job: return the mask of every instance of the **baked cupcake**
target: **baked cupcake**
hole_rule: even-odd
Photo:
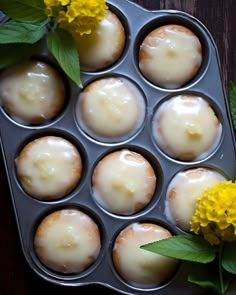
[[[77,209],[61,209],[50,214],[44,218],[37,228],[34,237],[34,244],[35,252],[38,258],[45,266],[54,271],[67,274],[80,273],[84,271],[95,262],[100,252],[101,244],[101,239],[98,226],[94,220],[87,214]]]
[[[92,137],[100,141],[113,142],[123,140],[135,134],[141,126],[145,117],[146,108],[144,99],[138,88],[130,81],[126,78],[122,77],[105,77],[94,81],[87,85],[80,94],[78,100],[76,107],[76,116],[78,123],[84,131]]]
[[[82,174],[82,159],[80,153],[72,143],[65,139],[59,136],[44,136],[27,143],[16,158],[16,173],[20,183],[25,191],[32,197],[40,200],[47,201],[62,198],[71,192],[79,182]]]
[[[126,33],[123,25],[121,21],[116,14],[109,10],[108,10],[106,15],[102,21],[98,25],[96,29],[91,32],[91,34],[84,34],[82,35],[76,34],[75,39],[79,53],[81,69],[87,71],[95,71],[104,69],[114,64],[120,57],[123,52],[126,42]]]
[[[61,112],[65,102],[65,84],[60,74],[50,65],[44,62],[32,60],[11,67],[3,72],[0,78],[0,102],[8,115],[18,122],[30,125],[42,124],[51,120]]]
[[[206,100],[200,96],[188,94],[183,94],[172,97],[162,103],[157,109],[154,114],[152,125],[152,130],[154,139],[158,146],[169,156],[176,159],[186,161],[200,160],[209,155],[218,146],[222,132],[222,126],[214,110]]]
[[[190,222],[194,212],[196,208],[196,201],[199,196],[209,187],[218,183],[226,179],[222,174],[215,170],[209,168],[201,167],[193,168],[177,173],[171,181],[168,187],[166,195],[166,207],[165,212],[170,221],[176,225],[180,228],[185,231],[190,231]]]
[[[99,205],[109,212],[122,215],[130,215],[139,211],[149,204],[153,197],[156,187],[156,174],[151,164],[145,157],[138,153],[127,149],[123,149],[121,150],[112,152],[106,155],[98,162],[93,171],[92,178],[92,189],[94,198]]]
[[[112,251],[112,256],[115,269],[122,279],[127,283],[136,287],[143,288],[153,288],[165,283],[172,278],[177,270],[178,261],[175,259],[163,256],[140,248],[142,245],[171,237],[172,235],[168,230],[161,226],[153,223],[133,223],[122,230],[118,235],[114,243]]]
[[[184,26],[175,24],[170,24],[168,25],[164,25],[153,30],[145,37],[140,46],[139,57],[139,68],[142,74],[151,82],[155,85],[165,88],[169,88],[172,89],[181,87],[195,77],[202,63],[202,46],[199,39],[191,30]]]

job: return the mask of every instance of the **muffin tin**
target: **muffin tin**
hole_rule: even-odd
[[[144,97],[146,104],[145,120],[141,127],[130,138],[116,142],[104,142],[92,138],[81,129],[77,121],[75,112],[77,100],[81,90],[75,84],[65,77],[68,84],[67,90],[68,101],[63,111],[53,120],[46,124],[35,126],[28,126],[14,121],[1,107],[0,116],[1,147],[3,153],[5,166],[10,188],[11,196],[23,252],[27,261],[34,272],[47,281],[64,286],[79,286],[95,284],[100,284],[124,294],[158,294],[163,295],[174,294],[180,290],[182,295],[189,294],[191,287],[191,294],[199,294],[199,289],[186,283],[187,265],[181,263],[175,275],[167,282],[154,288],[141,288],[135,287],[122,280],[113,265],[111,250],[116,237],[122,229],[134,222],[152,222],[162,225],[175,234],[184,232],[169,221],[165,213],[165,196],[168,185],[177,172],[194,167],[209,167],[223,173],[228,179],[236,179],[236,159],[234,134],[226,95],[222,82],[220,62],[216,46],[212,37],[202,23],[190,15],[180,11],[165,10],[149,11],[126,0],[110,0],[106,2],[110,9],[117,14],[124,25],[127,35],[125,50],[117,62],[108,68],[95,72],[82,72],[81,76],[84,87],[94,80],[103,77],[126,77],[139,88]],[[159,103],[173,96],[187,93],[201,95],[208,101],[215,111],[222,125],[222,133],[220,141],[211,154],[198,161],[180,161],[170,157],[155,144],[151,129],[153,114]],[[54,272],[43,265],[38,259],[35,253],[33,244],[34,234],[38,225],[48,214],[57,210],[71,207],[79,208],[90,215],[97,223],[101,232],[102,247],[98,258],[94,264],[86,270],[79,274],[68,275]],[[25,193],[16,176],[15,161],[22,147],[30,141],[45,135],[52,135],[61,136],[71,141],[81,152],[83,164],[83,171],[81,179],[76,188],[64,198],[52,201],[42,201],[34,199]],[[93,169],[100,159],[106,154],[123,148],[132,150],[140,153],[150,161],[156,173],[158,181],[154,196],[149,204],[143,209],[135,214],[125,216],[109,213],[96,203],[92,195],[91,180]],[[138,53],[140,45],[147,33],[158,26],[171,23],[180,24],[190,28],[199,38],[203,47],[203,60],[201,68],[192,80],[182,87],[177,89],[164,89],[150,83],[141,73],[138,66]],[[34,58],[46,61],[58,67],[46,48],[40,47]]]

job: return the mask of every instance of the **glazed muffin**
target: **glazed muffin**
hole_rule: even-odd
[[[101,244],[101,239],[98,226],[94,220],[88,215],[82,211],[77,209],[61,209],[50,214],[44,218],[37,228],[34,237],[34,244],[35,252],[38,258],[45,266],[54,271],[67,274],[76,273],[81,273],[95,262],[100,252]]]
[[[187,94],[183,94],[172,97],[162,103],[157,109],[154,114],[152,125],[153,136],[156,143],[167,155],[176,159],[186,161],[199,160],[209,155],[218,146],[222,132],[222,126],[214,110],[207,101],[207,100],[200,96]]]
[[[83,130],[92,137],[100,141],[113,142],[125,139],[135,134],[142,124],[145,117],[146,108],[144,99],[138,88],[130,81],[123,77],[105,77],[94,81],[87,85],[80,94],[78,100],[76,107],[76,116],[78,123]]]
[[[32,60],[11,67],[5,70],[0,77],[0,102],[8,115],[18,122],[29,125],[42,124],[51,120],[61,112],[65,102],[65,85],[61,75],[50,65],[44,62]]]
[[[93,171],[92,178],[92,187],[94,199],[105,209],[112,213],[124,215],[130,215],[139,211],[149,204],[152,199],[155,192],[157,179],[155,172],[151,164],[145,157],[138,153],[127,149],[124,149],[112,152],[106,155],[98,162]]]
[[[81,35],[76,34],[75,39],[79,53],[81,69],[87,71],[95,71],[104,69],[114,64],[118,60],[122,53],[124,49],[126,41],[126,33],[123,25],[117,15],[110,10],[108,10],[106,15],[103,20],[99,23],[97,28],[89,34],[85,34]]]
[[[59,136],[45,136],[34,140],[25,145],[16,159],[16,173],[20,183],[25,191],[32,197],[41,200],[52,200],[62,198],[71,192],[79,182],[82,174],[82,159],[79,151],[71,142]]]
[[[175,274],[179,262],[175,259],[163,256],[140,248],[140,246],[163,239],[171,237],[173,235],[168,230],[161,226],[153,223],[133,223],[122,230],[118,235],[114,243],[112,251],[112,255],[114,266],[117,272],[123,279],[125,281],[131,285],[141,288],[153,288],[165,283]]]
[[[139,57],[139,67],[141,72],[149,81],[158,86],[172,89],[181,87],[192,79],[197,73],[202,63],[202,46],[198,37],[190,30],[188,28],[181,25],[173,24],[164,25],[153,30],[145,37],[140,46]]]
[[[196,167],[198,168],[193,168],[177,173],[169,184],[166,195],[166,206],[165,213],[169,220],[180,228],[185,231],[190,231],[190,222],[194,212],[196,208],[196,201],[199,196],[209,187],[227,179],[222,174],[215,170],[209,168],[201,167]]]

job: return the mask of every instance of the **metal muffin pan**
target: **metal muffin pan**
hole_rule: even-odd
[[[220,171],[231,179],[236,179],[236,170],[235,165],[236,159],[234,134],[226,95],[222,82],[220,62],[216,46],[212,37],[202,23],[190,15],[182,12],[169,10],[149,11],[126,0],[110,0],[106,2],[110,9],[118,15],[125,27],[127,37],[125,50],[120,58],[115,64],[104,70],[91,73],[86,71],[81,73],[82,81],[85,86],[92,81],[98,78],[114,76],[122,76],[126,77],[139,87],[146,101],[146,115],[144,123],[138,131],[130,138],[121,142],[109,143],[100,142],[91,138],[81,130],[76,120],[75,109],[78,96],[81,90],[72,82],[68,80],[68,89],[69,99],[62,113],[56,118],[47,124],[36,126],[27,126],[16,122],[6,114],[3,108],[1,108],[0,117],[1,146],[14,210],[23,252],[26,259],[32,270],[45,280],[58,285],[69,286],[79,286],[95,284],[100,284],[124,294],[158,294],[163,295],[179,293],[184,294],[198,294],[199,289],[186,283],[187,265],[181,264],[173,278],[164,284],[151,289],[137,288],[123,281],[113,267],[111,251],[115,238],[122,229],[133,222],[143,222],[150,221],[164,226],[174,233],[182,233],[182,231],[169,221],[165,215],[165,194],[170,181],[176,173],[182,170],[195,167],[210,167]],[[199,94],[206,98],[214,109],[221,122],[223,129],[222,136],[219,144],[211,154],[202,160],[193,162],[186,162],[173,159],[160,150],[154,142],[151,130],[151,124],[154,111],[160,102],[172,96],[185,93],[192,93]],[[102,246],[100,254],[95,263],[85,271],[79,274],[69,275],[60,274],[52,271],[43,265],[37,258],[34,251],[33,242],[34,234],[38,224],[47,215],[55,210],[70,207],[80,208],[94,218],[100,228],[102,240]],[[77,187],[67,196],[56,201],[44,202],[30,197],[23,190],[17,178],[15,168],[15,160],[20,150],[27,142],[45,135],[57,135],[68,139],[77,146],[81,153],[83,162],[83,172],[81,180]],[[157,187],[152,201],[142,210],[134,215],[120,216],[105,211],[93,200],[91,186],[91,177],[93,169],[98,161],[109,152],[122,149],[126,148],[139,152],[149,160],[157,174]],[[203,63],[197,75],[188,83],[181,88],[169,90],[155,86],[142,76],[138,67],[138,53],[141,42],[146,34],[158,26],[172,23],[181,24],[191,29],[199,38],[203,47]],[[40,46],[34,57],[52,63],[56,63],[48,53],[46,47]]]

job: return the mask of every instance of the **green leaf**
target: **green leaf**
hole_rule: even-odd
[[[223,249],[222,258],[222,265],[224,269],[230,273],[235,274],[236,274],[236,241],[232,241],[234,242],[226,243],[225,244]]]
[[[182,260],[196,262],[204,263],[208,263],[214,260],[216,255],[214,248],[203,238],[199,236],[189,235],[178,235],[165,239],[161,240],[141,246],[141,248],[156,253],[166,256]]]
[[[231,113],[232,121],[234,128],[236,128],[236,83],[232,81],[229,81],[229,101],[230,109]]]
[[[43,0],[1,0],[0,7],[3,12],[10,18],[18,21],[34,23],[39,23],[43,21],[47,18],[47,16],[45,12],[45,5]]]
[[[48,33],[47,42],[48,48],[55,58],[63,70],[68,76],[72,80],[82,89],[82,85],[80,77],[80,70],[79,55],[72,36],[67,32],[61,29],[57,29],[54,31],[52,31]]]
[[[15,43],[29,43],[31,44],[36,42],[41,39],[44,35],[46,31],[44,26],[39,26],[34,24],[24,23],[16,21],[9,21],[5,23],[3,23],[0,27],[0,44]]]
[[[22,44],[24,43],[16,44],[13,43],[9,44],[2,44],[0,47],[0,70],[6,68],[15,64],[19,62],[21,62],[30,58],[36,51],[37,44]]]
[[[188,279],[189,282],[200,286],[204,288],[208,288],[213,290],[218,294],[222,294],[219,280],[218,269],[217,265],[214,263],[210,263],[206,265],[195,263],[192,266],[192,270],[189,272]],[[223,285],[223,294],[225,293],[229,286],[229,284],[231,280],[231,278],[227,276],[224,276]]]

